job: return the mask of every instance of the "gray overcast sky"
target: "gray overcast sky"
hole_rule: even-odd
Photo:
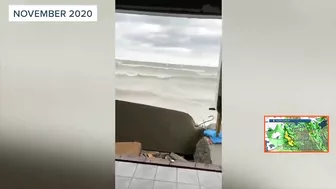
[[[219,57],[220,50],[221,32],[222,28],[220,19],[202,19],[154,16],[127,14],[116,13],[116,59],[123,59],[145,61],[180,64],[203,65],[217,66]]]

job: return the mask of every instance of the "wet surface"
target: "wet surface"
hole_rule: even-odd
[[[166,167],[154,165],[136,164],[138,163],[120,162],[116,161],[116,188],[121,189],[131,189],[135,188],[140,189],[197,189],[205,188],[214,189],[221,189],[222,180],[221,177],[222,177],[221,173],[209,171],[196,170],[179,168],[171,167]]]

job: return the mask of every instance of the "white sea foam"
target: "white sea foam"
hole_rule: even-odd
[[[213,115],[216,119],[216,111],[209,111],[209,108],[215,107],[216,94],[218,78],[217,79],[218,68],[194,66],[152,63],[148,63],[131,61],[117,60],[116,63],[117,63],[115,75],[116,80],[116,95],[117,99],[130,101],[145,104],[183,111],[188,113],[195,119],[196,123],[200,123],[208,119],[208,115]]]

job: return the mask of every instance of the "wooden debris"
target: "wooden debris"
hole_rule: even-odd
[[[170,152],[170,155],[174,160],[184,162],[189,162],[187,160],[180,156],[172,152],[171,154]]]

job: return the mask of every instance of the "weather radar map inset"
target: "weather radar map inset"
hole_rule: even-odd
[[[278,116],[265,116],[264,122],[265,132],[264,144],[265,146],[265,153],[280,152],[294,153],[303,152],[313,152],[317,153],[322,152],[329,152],[329,116],[307,116],[309,117],[301,116],[292,117]]]

